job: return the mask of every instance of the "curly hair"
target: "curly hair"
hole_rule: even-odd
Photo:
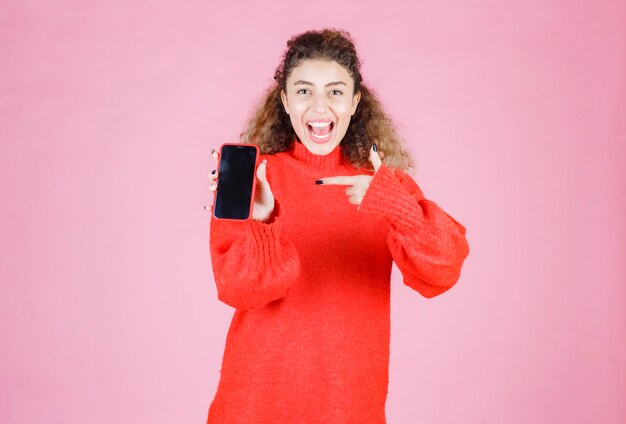
[[[361,64],[350,34],[346,31],[326,28],[320,31],[308,31],[292,37],[287,43],[287,49],[284,53],[274,75],[274,82],[263,94],[248,120],[245,131],[240,134],[241,141],[258,145],[262,154],[273,154],[288,150],[296,137],[289,116],[285,111],[281,99],[281,90],[286,90],[286,82],[293,69],[306,60],[325,60],[337,62],[347,70],[354,82],[354,90],[353,95],[360,91],[361,99],[351,119],[346,133],[340,144],[344,157],[356,167],[373,169],[369,159],[369,151],[373,143],[377,143],[377,150],[383,162],[390,167],[405,170],[414,169],[414,163],[397,132],[392,121],[385,112],[375,93],[363,83],[360,68]]]

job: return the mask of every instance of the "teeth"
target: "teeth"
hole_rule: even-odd
[[[314,137],[320,139],[328,138],[327,137],[331,134],[322,135],[324,136],[319,136],[313,133],[309,133]]]
[[[323,128],[328,126],[332,123],[330,122],[309,122],[308,124],[312,126],[313,127],[319,128]]]

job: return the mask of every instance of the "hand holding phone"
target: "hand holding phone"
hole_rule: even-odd
[[[214,197],[213,214],[216,219],[223,219],[243,221],[251,218],[261,222],[269,221],[275,206],[274,197],[266,177],[266,159],[255,170],[258,154],[258,146],[250,144],[234,143],[226,143],[222,145],[219,153],[212,149],[212,155],[218,164],[218,168],[209,174],[210,186],[210,191],[216,192]]]

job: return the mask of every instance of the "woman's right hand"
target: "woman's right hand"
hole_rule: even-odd
[[[266,177],[266,168],[267,160],[264,159],[261,164],[257,167],[256,174],[256,183],[254,204],[253,208],[252,219],[261,222],[267,222],[269,221],[275,206],[275,200],[268,181]],[[209,176],[210,184],[209,189],[211,192],[215,192],[217,188],[217,182],[218,174],[217,170],[214,170]],[[216,162],[219,163],[219,153],[213,149],[212,155]],[[211,205],[206,208],[207,210],[211,210],[213,206]]]

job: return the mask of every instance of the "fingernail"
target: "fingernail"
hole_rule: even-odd
[[[376,143],[373,143],[373,149],[376,153],[377,151],[377,147]]]
[[[323,180],[319,179],[321,180],[317,180],[316,179],[315,184],[323,184]]]

